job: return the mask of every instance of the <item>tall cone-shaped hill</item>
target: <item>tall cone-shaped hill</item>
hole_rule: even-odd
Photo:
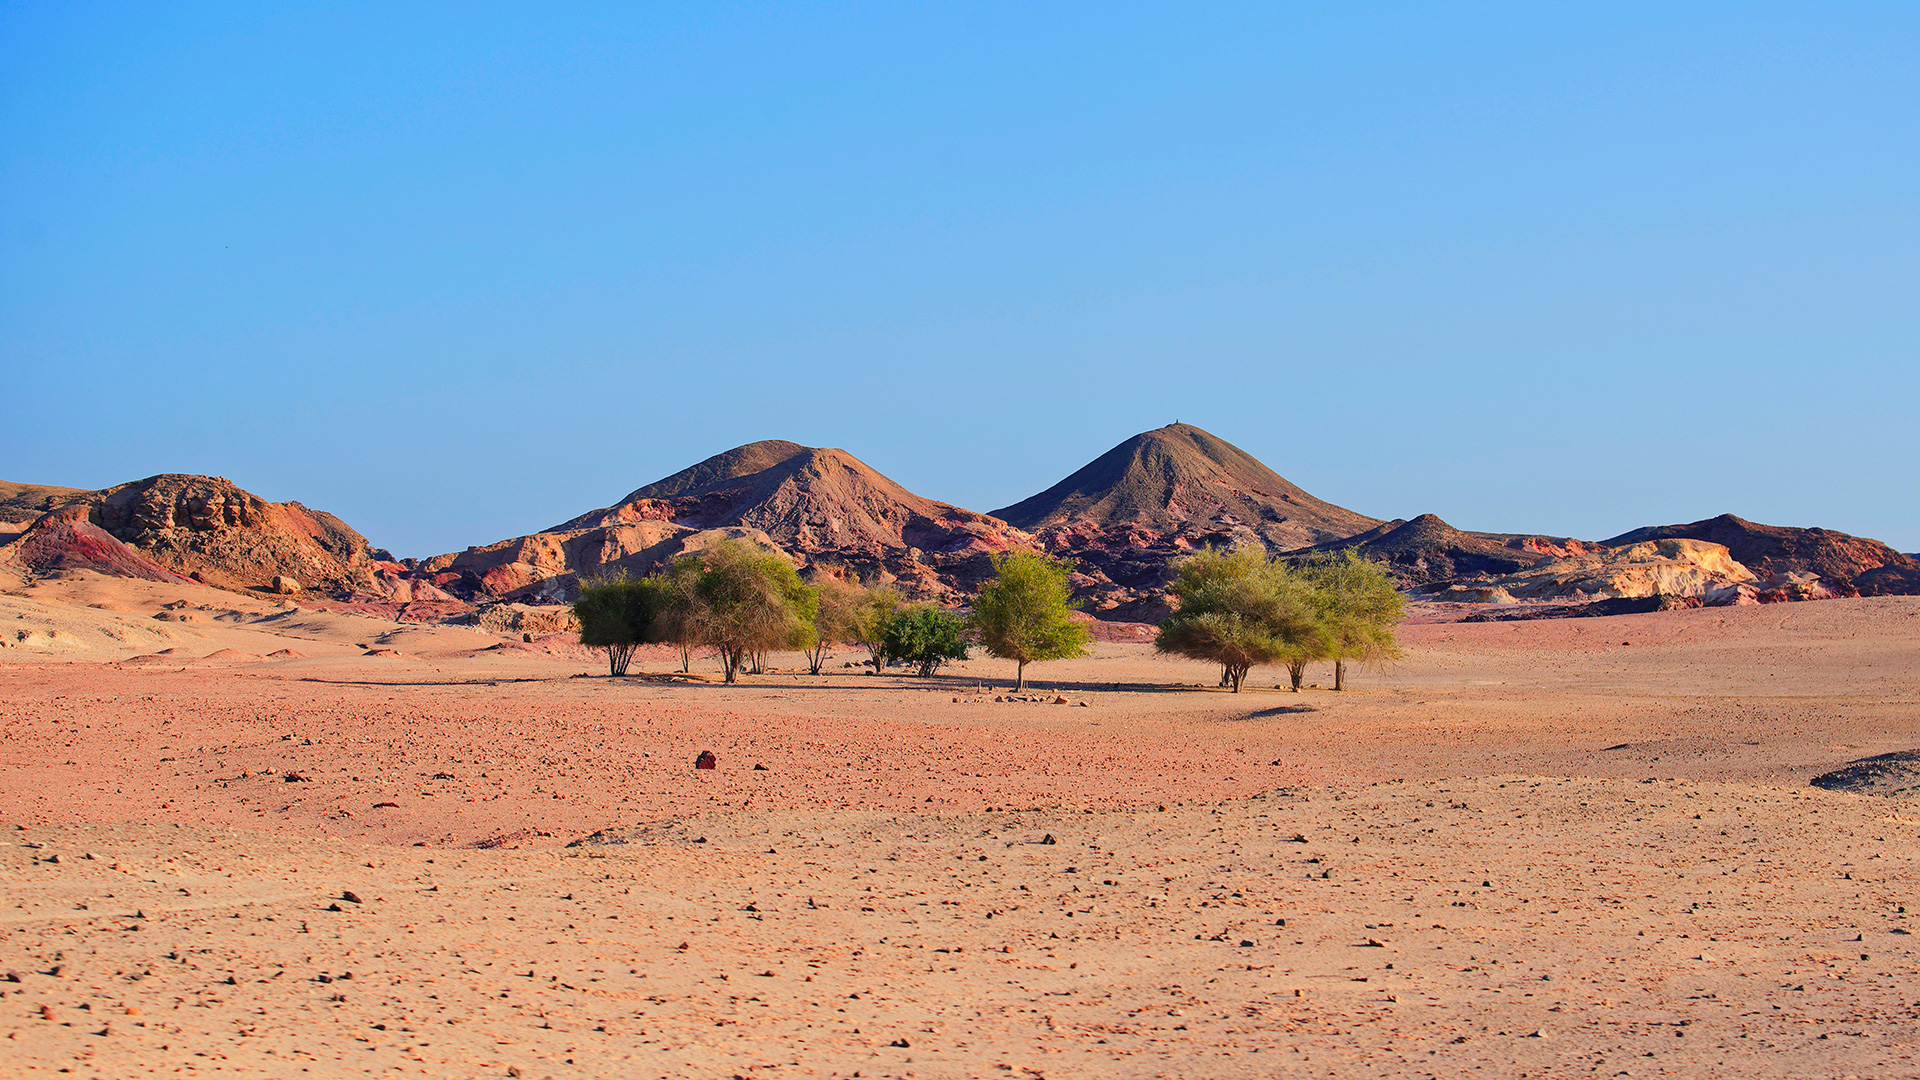
[[[1357,534],[1380,524],[1378,520],[1315,498],[1236,446],[1192,425],[1178,423],[1131,437],[1049,489],[994,514],[1036,534],[1046,548],[1076,559],[1075,587],[1090,612],[1107,619],[1158,621],[1169,612],[1165,591],[1173,576],[1175,559],[1195,549],[1259,544],[1276,551],[1296,549]]]
[[[1178,423],[1131,437],[1049,489],[994,513],[1012,524],[1039,534],[1068,529],[1085,535],[1118,530],[1192,537],[1245,530],[1275,549],[1289,549],[1353,535],[1379,524],[1375,519],[1315,498],[1236,446],[1197,427]]]

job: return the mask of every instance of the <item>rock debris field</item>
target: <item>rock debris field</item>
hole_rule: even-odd
[[[1917,1076],[1920,805],[1912,794],[1825,790],[1808,782],[1851,762],[1920,746],[1920,601],[1886,598],[1546,622],[1405,627],[1406,660],[1358,676],[1350,693],[1275,691],[1280,672],[1237,696],[1203,685],[1211,673],[1132,644],[1099,644],[1094,658],[1030,668],[1038,701],[1007,701],[1009,666],[976,659],[937,679],[773,673],[734,686],[588,677],[591,660],[563,649],[494,649],[498,639],[345,615],[167,624],[172,654],[114,637],[98,606],[63,627],[73,650],[0,653],[0,1070],[7,1076],[1023,1077]],[[0,614],[48,633],[80,596],[0,597]],[[163,583],[118,584],[129,620],[181,592]],[[657,674],[678,665],[663,653],[635,665]]]

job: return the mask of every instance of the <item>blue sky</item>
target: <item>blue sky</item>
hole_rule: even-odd
[[[0,11],[0,258],[0,479],[95,487],[165,471],[222,474],[263,495],[331,510],[402,555],[452,550],[549,526],[728,447],[764,437],[846,448],[920,494],[987,511],[1038,491],[1132,433],[1182,419],[1234,441],[1316,495],[1381,518],[1436,512],[1460,527],[1597,537],[1729,511],[1770,523],[1831,526],[1920,551],[1920,107],[1920,8],[1912,5],[446,5],[8,5]]]

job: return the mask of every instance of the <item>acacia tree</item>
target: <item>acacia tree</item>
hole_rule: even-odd
[[[1334,690],[1345,690],[1345,662],[1350,659],[1366,664],[1403,655],[1393,635],[1393,627],[1404,614],[1405,598],[1383,566],[1362,556],[1354,548],[1318,555],[1306,560],[1299,574],[1310,586],[1326,638],[1323,654],[1335,662]]]
[[[720,654],[725,682],[734,683],[743,665],[773,649],[807,649],[813,642],[816,597],[813,590],[801,582],[791,563],[779,552],[725,539],[707,550],[702,559],[703,569],[694,588],[700,604],[698,619],[702,638]]]
[[[976,638],[991,656],[1016,661],[1016,691],[1024,690],[1024,667],[1032,662],[1085,656],[1091,636],[1089,629],[1069,617],[1075,607],[1068,584],[1073,563],[1034,552],[1012,552],[993,556],[992,563],[996,576],[975,597],[970,625]]]
[[[850,639],[858,642],[868,650],[874,674],[883,674],[888,658],[885,636],[888,627],[903,603],[903,598],[897,589],[887,585],[875,583],[861,586],[861,599],[856,609]]]
[[[1280,662],[1297,653],[1314,654],[1323,647],[1324,633],[1319,620],[1319,610],[1304,582],[1284,564],[1268,560],[1260,550],[1248,548],[1225,554],[1210,551],[1198,553],[1186,560],[1172,590],[1179,607],[1162,625],[1155,644],[1158,651],[1221,663],[1232,692],[1238,693],[1249,670],[1256,665]]]
[[[946,660],[966,660],[968,653],[966,621],[959,616],[931,604],[918,604],[900,608],[889,617],[881,634],[885,659],[911,662],[921,676],[931,677]]]
[[[866,599],[866,591],[857,584],[825,577],[816,584],[817,604],[814,620],[815,642],[807,654],[810,674],[820,675],[828,645],[858,640],[860,610]]]
[[[682,662],[681,673],[689,672],[692,649],[704,643],[705,607],[699,592],[699,582],[704,570],[699,556],[689,554],[677,557],[651,579],[659,582],[660,606],[655,620],[660,640],[673,643],[679,650]]]
[[[658,640],[655,623],[661,606],[662,592],[654,579],[637,580],[621,575],[581,582],[579,597],[571,607],[580,628],[580,643],[607,651],[610,676],[626,676],[633,654],[639,645]]]

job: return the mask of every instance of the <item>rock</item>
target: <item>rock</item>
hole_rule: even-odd
[[[304,592],[304,588],[297,579],[284,575],[277,575],[272,578],[269,589],[274,593],[284,595],[294,595]]]
[[[703,750],[697,757],[694,764],[696,770],[712,770],[717,768],[717,757],[711,750]]]

